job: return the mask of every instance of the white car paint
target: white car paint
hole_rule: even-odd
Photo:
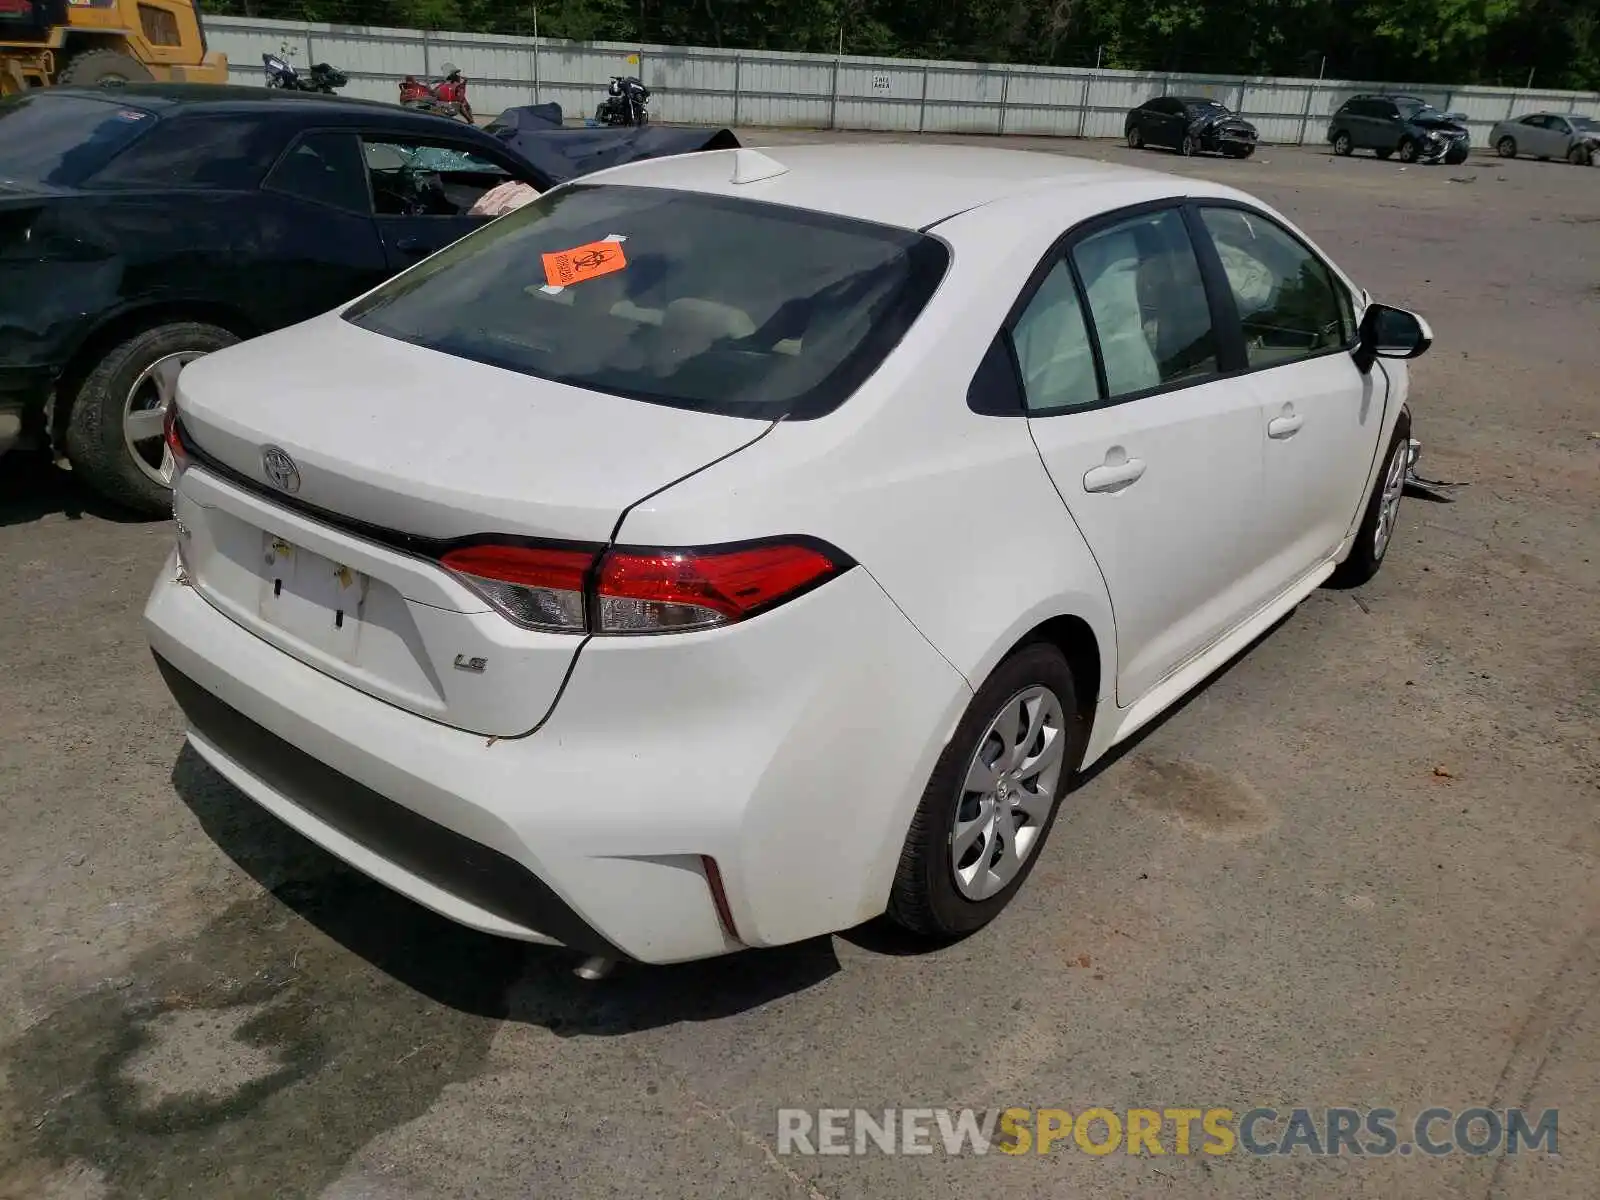
[[[328,818],[262,746],[280,745],[519,865],[617,951],[650,963],[676,961],[840,930],[884,911],[908,827],[934,766],[975,692],[1014,647],[1049,621],[1083,639],[1096,684],[1084,765],[1158,714],[1326,579],[1348,552],[1406,397],[1403,361],[1362,374],[1346,352],[1054,416],[984,416],[967,405],[968,384],[1042,254],[1072,226],[1116,209],[1186,196],[1242,205],[1310,241],[1272,209],[1221,185],[1055,156],[939,147],[807,147],[768,151],[786,170],[739,185],[728,152],[636,163],[584,181],[715,193],[933,231],[952,251],[945,279],[898,346],[842,406],[820,418],[778,423],[698,413],[572,389],[355,329],[336,313],[202,359],[182,375],[178,405],[189,437],[211,459],[181,470],[174,487],[180,544],[152,590],[145,617],[152,646],[169,667],[265,734],[261,745],[192,727],[195,748],[245,793],[330,851],[418,902],[472,927],[536,942],[554,938]],[[430,540],[506,533],[623,546],[710,546],[792,534],[816,538],[844,550],[857,565],[776,609],[724,627],[646,637],[583,636],[518,628],[426,553],[273,501],[257,459],[261,445],[282,446],[302,468],[296,499],[343,518]],[[291,613],[263,585],[275,538],[317,566],[350,568],[368,589],[347,630],[302,618],[343,602],[337,589]],[[1090,491],[1095,471],[1133,461],[1130,483]],[[1334,268],[1360,316],[1367,296]],[[1299,418],[1291,438],[1268,434],[1287,415]]]

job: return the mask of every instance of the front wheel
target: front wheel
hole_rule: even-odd
[[[1245,159],[1250,157],[1254,152],[1255,148],[1252,144],[1242,146],[1231,146],[1225,148],[1224,153],[1229,157],[1240,159]]]
[[[1503,158],[1515,158],[1517,154],[1517,145],[1513,137],[1507,136],[1500,138],[1496,145],[1497,154]]]
[[[190,361],[239,341],[235,334],[214,325],[178,321],[138,332],[110,349],[89,371],[76,393],[67,426],[67,454],[75,473],[102,496],[135,510],[157,516],[169,510],[172,462],[163,437],[164,416],[172,401],[179,372]]]
[[[1199,147],[1193,136],[1186,133],[1179,144],[1178,151],[1182,156],[1189,157],[1193,156],[1198,153]]]
[[[1034,642],[1008,657],[978,690],[935,767],[908,833],[889,900],[888,916],[904,928],[930,937],[951,938],[974,932],[995,918],[1021,887],[1039,855],[1069,781],[1082,757],[1085,727],[1077,706],[1073,676],[1063,653],[1053,645]]]
[[[1394,433],[1384,467],[1378,478],[1348,557],[1336,570],[1330,581],[1337,587],[1348,587],[1362,584],[1373,578],[1381,566],[1392,540],[1403,494],[1409,449],[1409,425],[1402,421]]]
[[[1408,136],[1402,139],[1398,147],[1398,156],[1403,163],[1414,163],[1419,156],[1420,146],[1416,140]]]
[[[1576,165],[1586,166],[1593,165],[1595,152],[1590,146],[1580,144],[1573,146],[1569,153],[1569,161]]]

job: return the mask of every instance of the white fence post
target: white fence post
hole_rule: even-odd
[[[929,75],[929,64],[924,60],[922,75],[921,94],[919,104],[918,125],[917,132],[920,134],[924,133]]]
[[[1006,119],[1011,72],[1007,71],[1002,76],[1002,91],[997,131],[1002,137],[1005,133]]]
[[[1305,142],[1311,107],[1317,85],[1307,85],[1305,89],[1305,99],[1300,124],[1297,145],[1303,146]]]
[[[740,95],[742,64],[742,56],[735,51],[734,62],[733,110],[732,124],[736,129],[739,123]]]
[[[1077,136],[1081,140],[1085,135],[1092,83],[1095,77],[1085,74],[1080,105],[1080,113]]]

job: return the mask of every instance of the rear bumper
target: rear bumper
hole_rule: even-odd
[[[551,719],[533,736],[494,740],[450,728],[373,699],[275,649],[219,612],[182,581],[169,559],[146,608],[146,630],[164,676],[187,716],[192,746],[238,789],[313,841],[388,886],[462,924],[501,935],[658,963],[706,957],[753,945],[774,945],[852,926],[883,911],[909,820],[946,737],[971,692],[860,568],[741,628],[656,638],[594,639],[584,648]],[[720,921],[702,856],[716,861],[737,937]]]

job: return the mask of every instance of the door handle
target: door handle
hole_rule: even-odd
[[[419,252],[426,248],[424,244],[420,239],[413,237],[401,237],[395,243],[395,248],[399,251],[409,253]]]
[[[1268,436],[1273,439],[1280,440],[1287,439],[1293,436],[1303,426],[1303,417],[1299,415],[1283,415],[1269,421],[1267,428]]]
[[[1090,469],[1082,478],[1085,491],[1092,493],[1118,492],[1137,481],[1145,472],[1146,465],[1143,459],[1126,459],[1119,463],[1110,463]]]

